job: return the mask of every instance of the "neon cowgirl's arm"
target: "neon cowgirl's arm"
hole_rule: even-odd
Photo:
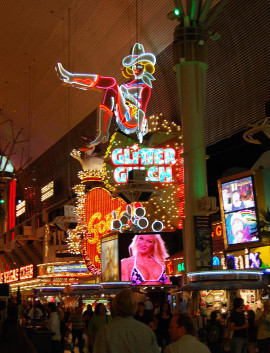
[[[115,86],[116,82],[114,78],[107,77],[103,77],[95,74],[82,74],[74,73],[74,74],[64,69],[61,63],[58,63],[58,70],[60,74],[62,77],[61,78],[66,84],[70,84],[73,86],[84,89],[87,89],[95,87],[103,89],[107,89],[112,87]]]
[[[147,85],[146,84],[142,91],[141,96],[141,107],[140,107],[145,113],[146,111],[146,109],[150,98],[151,92],[151,88]]]

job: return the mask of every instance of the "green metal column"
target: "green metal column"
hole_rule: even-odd
[[[184,253],[187,272],[191,272],[196,270],[196,255],[194,221],[194,216],[206,215],[205,211],[200,210],[200,198],[207,196],[207,185],[206,162],[205,143],[204,120],[204,113],[206,82],[207,58],[207,52],[206,33],[214,42],[220,38],[218,33],[211,29],[216,19],[222,12],[224,8],[231,0],[220,0],[216,2],[212,0],[174,0],[175,10],[166,15],[171,20],[179,20],[179,25],[175,27],[173,48],[174,52],[174,67],[176,72],[180,102],[182,121],[184,160],[185,209],[184,236]]]

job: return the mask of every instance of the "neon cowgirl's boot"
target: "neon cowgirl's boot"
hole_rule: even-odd
[[[137,132],[136,130],[137,137],[140,143],[144,142],[143,141],[143,137],[147,132],[147,119],[143,110],[139,109],[138,112],[137,121],[138,119],[138,123]]]
[[[104,142],[108,141],[109,137],[109,130],[113,113],[110,109],[103,105],[99,105],[99,117],[98,115],[99,122],[99,126],[98,131],[97,129],[98,134],[94,141],[90,142],[89,145],[96,145],[102,142]]]

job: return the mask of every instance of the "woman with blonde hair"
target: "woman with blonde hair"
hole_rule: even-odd
[[[129,247],[129,252],[131,256],[128,258],[121,259],[121,281],[131,281],[134,285],[145,284],[165,284],[170,283],[165,272],[165,260],[169,255],[167,252],[164,242],[159,234],[139,234],[134,236],[133,240]]]

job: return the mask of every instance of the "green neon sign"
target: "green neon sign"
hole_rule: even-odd
[[[183,261],[181,264],[180,262],[177,266],[178,272],[186,271],[185,270],[185,264]]]

